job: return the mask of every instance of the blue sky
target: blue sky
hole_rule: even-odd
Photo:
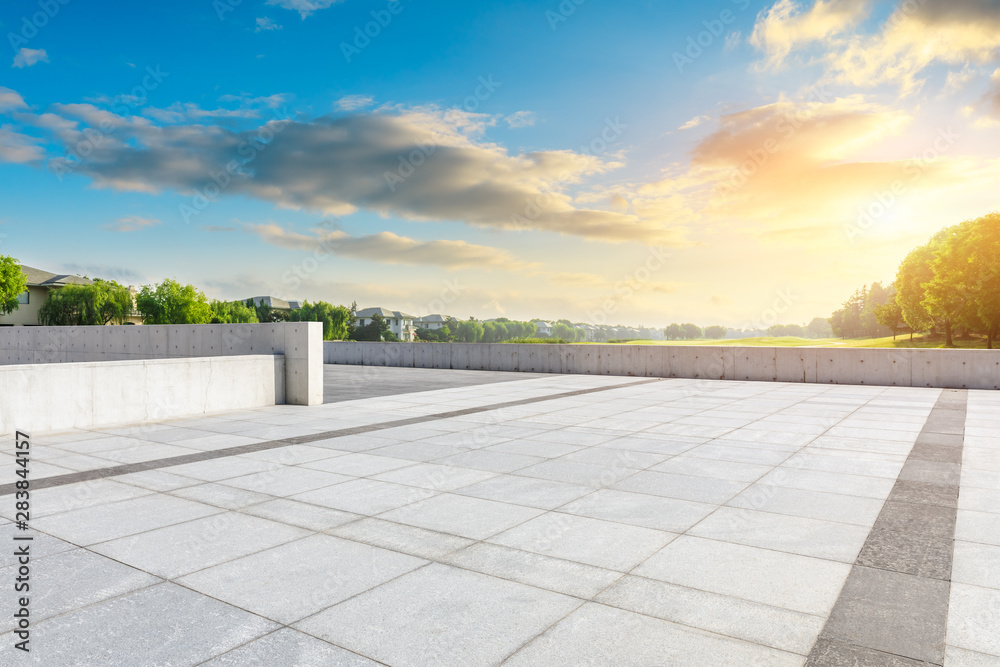
[[[485,318],[501,315],[660,325],[679,319],[744,327],[758,323],[780,302],[783,321],[803,321],[827,314],[857,286],[889,278],[906,252],[939,228],[994,210],[1000,111],[1000,4],[991,0],[907,3],[870,0],[665,2],[466,2],[279,0],[160,3],[5,2],[0,17],[6,43],[0,65],[0,251],[40,268],[98,275],[136,284],[172,277],[197,284],[214,298],[238,298],[261,294]]]

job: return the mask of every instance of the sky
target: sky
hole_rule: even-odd
[[[944,227],[997,210],[1000,172],[1000,0],[712,0],[695,3],[642,0],[440,1],[400,0],[180,0],[170,3],[62,0],[12,1],[0,9],[0,251],[34,267],[140,285],[171,278],[199,286],[211,298],[234,299],[260,295],[475,318],[539,318],[661,327],[676,320],[751,329],[827,316],[859,286],[892,279],[905,254]]]

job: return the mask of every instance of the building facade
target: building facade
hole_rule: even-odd
[[[357,311],[354,316],[355,326],[365,326],[371,323],[375,314],[381,315],[388,325],[391,332],[402,342],[412,342],[416,340],[416,328],[414,324],[415,317],[411,315],[378,307],[379,308],[368,308]]]

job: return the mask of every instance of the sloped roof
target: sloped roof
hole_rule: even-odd
[[[383,318],[409,319],[414,319],[413,315],[406,314],[399,311],[393,311],[380,307],[368,308],[357,311],[355,318],[369,318],[379,313]]]
[[[21,270],[27,277],[27,282],[29,286],[38,286],[55,288],[69,284],[88,285],[93,284],[92,280],[75,275],[61,274],[57,274],[46,271],[25,265],[21,265]]]
[[[252,297],[253,303],[258,307],[262,305],[266,305],[275,310],[298,310],[302,307],[299,301],[288,301],[274,297],[268,296],[258,296],[256,297]]]
[[[429,314],[431,315],[422,316],[416,319],[416,321],[429,323],[434,322],[447,322],[450,318],[450,316],[443,315],[439,314]]]

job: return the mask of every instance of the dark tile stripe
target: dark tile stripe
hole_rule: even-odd
[[[932,410],[907,459],[894,486],[857,559],[826,624],[806,663],[807,667],[900,667],[943,664],[967,401],[967,390],[945,390]]]
[[[659,378],[573,391],[458,410],[318,433],[197,453],[44,478],[30,481],[32,491],[99,479],[204,461],[336,438],[375,432],[398,427],[419,424],[473,414],[607,391],[620,388],[636,386],[663,381]],[[17,490],[15,483],[0,485],[0,496],[13,494]]]

